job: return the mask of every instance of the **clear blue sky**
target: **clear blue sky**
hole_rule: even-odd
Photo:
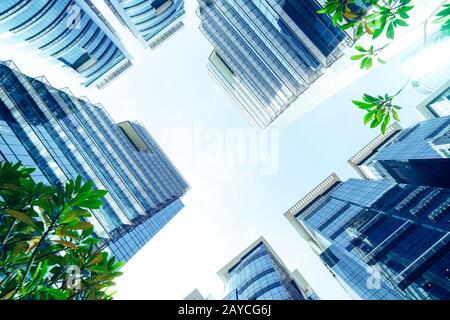
[[[299,269],[322,298],[347,298],[346,294],[336,284],[323,265],[285,219],[282,214],[331,173],[336,171],[343,180],[356,175],[345,162],[378,133],[362,125],[363,112],[355,108],[349,101],[360,96],[365,91],[373,94],[396,90],[407,79],[400,69],[399,57],[378,68],[312,111],[279,130],[279,172],[274,175],[263,175],[259,165],[233,165],[200,158],[198,150],[211,154],[222,151],[215,148],[220,137],[231,129],[250,129],[248,124],[206,72],[206,62],[212,47],[198,30],[199,22],[195,15],[196,1],[187,0],[186,27],[156,51],[144,50],[129,33],[114,22],[135,58],[134,67],[103,91],[87,90],[71,83],[70,88],[77,94],[88,96],[92,102],[102,102],[116,121],[137,120],[145,124],[193,187],[184,200],[187,207],[124,267],[125,275],[119,279],[116,297],[120,299],[181,299],[197,287],[204,294],[212,293],[217,299],[222,297],[222,284],[216,275],[217,271],[259,236],[264,235],[291,270]],[[33,76],[46,75],[54,86],[65,87],[69,80],[49,64],[23,54],[23,49],[0,45],[0,60],[13,59],[22,71]],[[403,127],[421,119],[413,107],[424,98],[409,88],[398,102],[405,107],[401,115]],[[104,8],[103,1],[95,0],[100,8]],[[113,19],[111,15],[105,12],[107,17]]]

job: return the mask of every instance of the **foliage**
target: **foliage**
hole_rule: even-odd
[[[355,48],[361,53],[351,57],[351,59],[356,61],[361,59],[361,63],[360,68],[363,69],[369,69],[372,67],[374,58],[377,57],[377,60],[381,63],[385,63],[385,61],[378,57],[378,54],[382,51],[379,49],[375,49],[373,45],[372,45],[367,49],[361,46],[357,46]]]
[[[83,183],[80,177],[61,186],[54,187],[34,182],[30,175],[35,169],[25,168],[19,163],[14,165],[4,161],[0,166],[0,300],[19,299],[78,299],[112,299],[112,294],[107,291],[114,283],[114,278],[121,275],[119,270],[123,263],[117,261],[106,253],[97,250],[98,239],[93,236],[93,225],[85,220],[91,217],[90,209],[98,209],[102,204],[101,198],[105,196],[107,192],[103,190],[93,190],[92,182]]]
[[[319,13],[331,15],[335,26],[339,26],[343,30],[349,30],[353,29],[356,43],[355,48],[357,52],[350,58],[355,61],[360,61],[360,68],[368,70],[374,65],[375,59],[380,63],[386,63],[379,55],[391,44],[395,37],[397,28],[402,28],[410,26],[407,21],[414,7],[412,0],[327,0]],[[383,134],[392,119],[399,121],[398,111],[402,108],[393,104],[393,100],[405,89],[413,77],[414,68],[407,82],[396,94],[392,95],[387,94],[374,97],[364,93],[363,100],[352,100],[355,105],[367,111],[364,120],[364,124],[370,124],[370,128],[375,128],[381,125],[381,130]],[[435,12],[426,20],[424,27],[424,46],[426,43],[426,29],[428,21],[435,15],[437,19],[433,22],[441,24],[440,32],[447,36],[450,36],[450,4],[446,4],[444,0]],[[388,43],[377,49],[374,44],[370,44],[368,48],[358,45],[358,41],[366,34],[373,41],[385,34]]]
[[[441,32],[446,36],[450,36],[450,4],[445,4],[442,10],[435,15],[438,17],[434,22],[440,24],[442,24],[441,28]]]
[[[375,97],[364,93],[363,101],[359,101],[355,100],[352,101],[355,105],[362,109],[368,111],[364,119],[364,124],[370,123],[370,128],[375,128],[381,124],[381,130],[384,135],[388,126],[392,118],[397,121],[401,121],[397,112],[402,108],[393,104],[393,97],[388,95]]]
[[[358,39],[366,33],[375,39],[385,33],[388,39],[394,39],[395,33],[395,28],[400,27],[407,27],[408,23],[406,21],[409,17],[409,11],[415,7],[410,4],[412,0],[388,0],[384,1],[372,0],[361,0],[366,7],[358,5],[356,0],[328,0],[325,4],[323,9],[318,12],[332,15],[334,25],[338,25],[344,30],[353,28],[355,34],[355,38]]]

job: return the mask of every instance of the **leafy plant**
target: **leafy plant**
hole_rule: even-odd
[[[99,209],[102,204],[101,198],[105,196],[107,192],[103,190],[93,190],[92,182],[82,183],[80,176],[74,181],[69,181],[63,186],[50,186],[34,182],[30,175],[35,169],[25,168],[19,163],[14,165],[6,161],[0,164],[0,300],[23,299],[112,299],[112,293],[108,291],[114,284],[114,278],[121,275],[120,269],[123,264],[107,253],[97,250],[98,240],[93,234],[93,225],[87,221],[91,216],[90,209]]]
[[[355,61],[357,60],[361,60],[361,63],[360,68],[363,69],[369,69],[373,66],[373,61],[376,57],[380,63],[386,63],[385,61],[378,57],[378,53],[379,54],[381,50],[379,49],[375,49],[373,45],[366,49],[361,46],[357,46],[355,47],[360,53],[351,57],[351,59]]]
[[[440,24],[442,24],[441,28],[441,32],[446,36],[450,36],[450,4],[445,4],[442,10],[435,15],[438,17],[434,22]]]
[[[398,121],[400,121],[398,111],[401,110],[401,107],[393,104],[393,96],[388,95],[375,97],[364,93],[363,101],[353,100],[353,104],[367,112],[364,118],[364,124],[370,124],[370,128],[375,128],[381,124],[381,132],[385,134],[387,127],[391,121],[391,119]]]
[[[357,52],[350,58],[355,61],[360,61],[360,68],[368,70],[374,65],[375,58],[380,63],[386,63],[379,55],[394,41],[397,28],[409,27],[408,20],[414,7],[411,0],[327,0],[319,13],[331,15],[335,26],[339,26],[343,30],[353,29],[355,36],[355,48]],[[371,129],[380,126],[383,134],[391,120],[401,121],[397,112],[402,108],[392,102],[407,86],[411,81],[415,69],[414,67],[406,83],[395,95],[386,94],[375,97],[367,94],[363,94],[363,100],[352,100],[353,104],[367,111],[364,120],[364,124],[370,124]],[[424,26],[424,48],[427,41],[427,25],[430,19],[436,16],[435,23],[442,24],[440,30],[445,36],[450,36],[450,4],[444,4],[448,1],[443,1],[439,6],[426,20]],[[377,48],[372,44],[367,48],[357,44],[363,35],[367,35],[374,40],[384,34],[389,42],[381,47]]]

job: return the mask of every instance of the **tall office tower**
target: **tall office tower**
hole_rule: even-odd
[[[1,0],[0,5],[0,32],[10,34],[12,40],[18,43],[25,43],[35,49],[39,50],[41,55],[55,59],[54,61],[60,63],[73,73],[81,78],[85,87],[95,86],[101,89],[107,85],[132,66],[131,57],[112,28],[90,0],[35,0],[31,1],[13,0]]]
[[[122,24],[131,31],[144,47],[156,48],[169,38],[184,26],[182,19],[185,15],[184,0],[105,0],[105,2]]]
[[[218,272],[219,277],[223,280],[226,286],[227,295],[223,300],[304,300],[308,298],[316,299],[317,297],[304,279],[302,278],[302,282],[297,282],[298,276],[295,278],[283,263],[264,238],[261,237],[252,244]],[[301,290],[304,286],[308,291]]]
[[[339,29],[334,27],[330,18],[315,12],[321,8],[315,0],[298,1],[288,0],[265,0],[261,1],[249,0],[199,0],[199,7],[197,13],[201,20],[200,29],[215,48],[209,59],[209,71],[255,128],[260,130],[265,128],[277,118],[288,106],[323,74],[326,68],[332,65],[343,53],[344,47],[352,43],[350,38]]]
[[[349,58],[354,55],[353,42],[353,33],[347,29],[348,34],[333,26],[329,16],[316,13],[324,1],[310,0],[199,0],[197,14],[201,20],[200,29],[215,48],[209,58],[208,67],[209,72],[233,103],[257,130],[263,130],[278,118],[279,125],[286,125],[333,96],[365,74],[357,63]],[[396,32],[396,44],[383,52],[385,58],[390,58],[418,43],[416,27],[421,24],[438,5],[432,1],[418,0],[414,2],[416,12],[408,21],[410,28]],[[364,10],[367,6],[363,0],[358,0],[352,3],[352,11]],[[367,46],[368,39],[364,38],[359,45]]]
[[[385,179],[392,182],[450,188],[450,116],[420,122],[408,129],[400,130],[398,126],[391,127],[386,134],[375,139],[349,160],[350,165],[365,179]]]
[[[421,115],[426,119],[430,119],[447,116],[450,116],[450,80],[449,80],[437,90],[433,92],[416,108]]]
[[[344,183],[334,173],[284,214],[299,233],[309,244],[348,292],[356,299],[450,299],[450,226],[448,217],[450,212],[450,189],[438,188],[404,184],[397,184],[386,181],[362,180],[351,179]]]
[[[183,299],[184,300],[192,301],[207,300],[200,292],[198,289],[194,289],[190,294]]]
[[[107,247],[118,259],[127,261],[175,216],[184,207],[180,199],[189,188],[188,184],[142,125],[132,122],[126,122],[116,125],[101,105],[94,105],[85,98],[76,98],[67,89],[59,90],[52,87],[45,78],[31,78],[21,73],[11,62],[0,63],[0,155],[13,163],[20,161],[26,166],[36,168],[32,176],[36,181],[54,185],[64,184],[68,180],[81,176],[84,181],[92,180],[95,188],[104,189],[110,192],[104,198],[104,204],[101,209],[92,211],[93,216],[90,222],[94,224],[95,232],[102,241],[102,246]]]

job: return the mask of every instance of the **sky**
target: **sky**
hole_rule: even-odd
[[[123,268],[124,274],[118,281],[116,299],[182,299],[197,287],[202,294],[220,299],[224,296],[223,284],[215,273],[259,237],[264,236],[290,269],[300,271],[322,299],[349,299],[347,295],[336,282],[320,260],[303,241],[282,214],[333,172],[337,173],[342,180],[357,177],[346,161],[378,134],[378,130],[371,130],[362,123],[363,112],[352,105],[350,101],[361,96],[363,92],[376,94],[394,90],[402,85],[407,77],[401,70],[401,55],[390,60],[388,64],[379,67],[300,118],[277,124],[258,137],[250,126],[208,74],[205,66],[212,47],[198,29],[199,21],[195,14],[196,0],[186,0],[187,15],[184,21],[186,26],[155,51],[145,50],[131,34],[121,26],[100,0],[93,0],[118,31],[133,57],[134,66],[102,91],[81,88],[72,77],[22,46],[13,46],[6,38],[0,38],[0,60],[14,60],[21,71],[32,76],[44,75],[56,87],[68,87],[77,95],[86,96],[93,102],[100,102],[116,121],[137,120],[145,125],[188,181],[192,188],[183,199],[186,207]],[[422,120],[414,107],[426,97],[409,88],[399,97],[398,103],[405,107],[401,114],[403,127]],[[233,137],[247,137],[247,144],[233,144]]]

